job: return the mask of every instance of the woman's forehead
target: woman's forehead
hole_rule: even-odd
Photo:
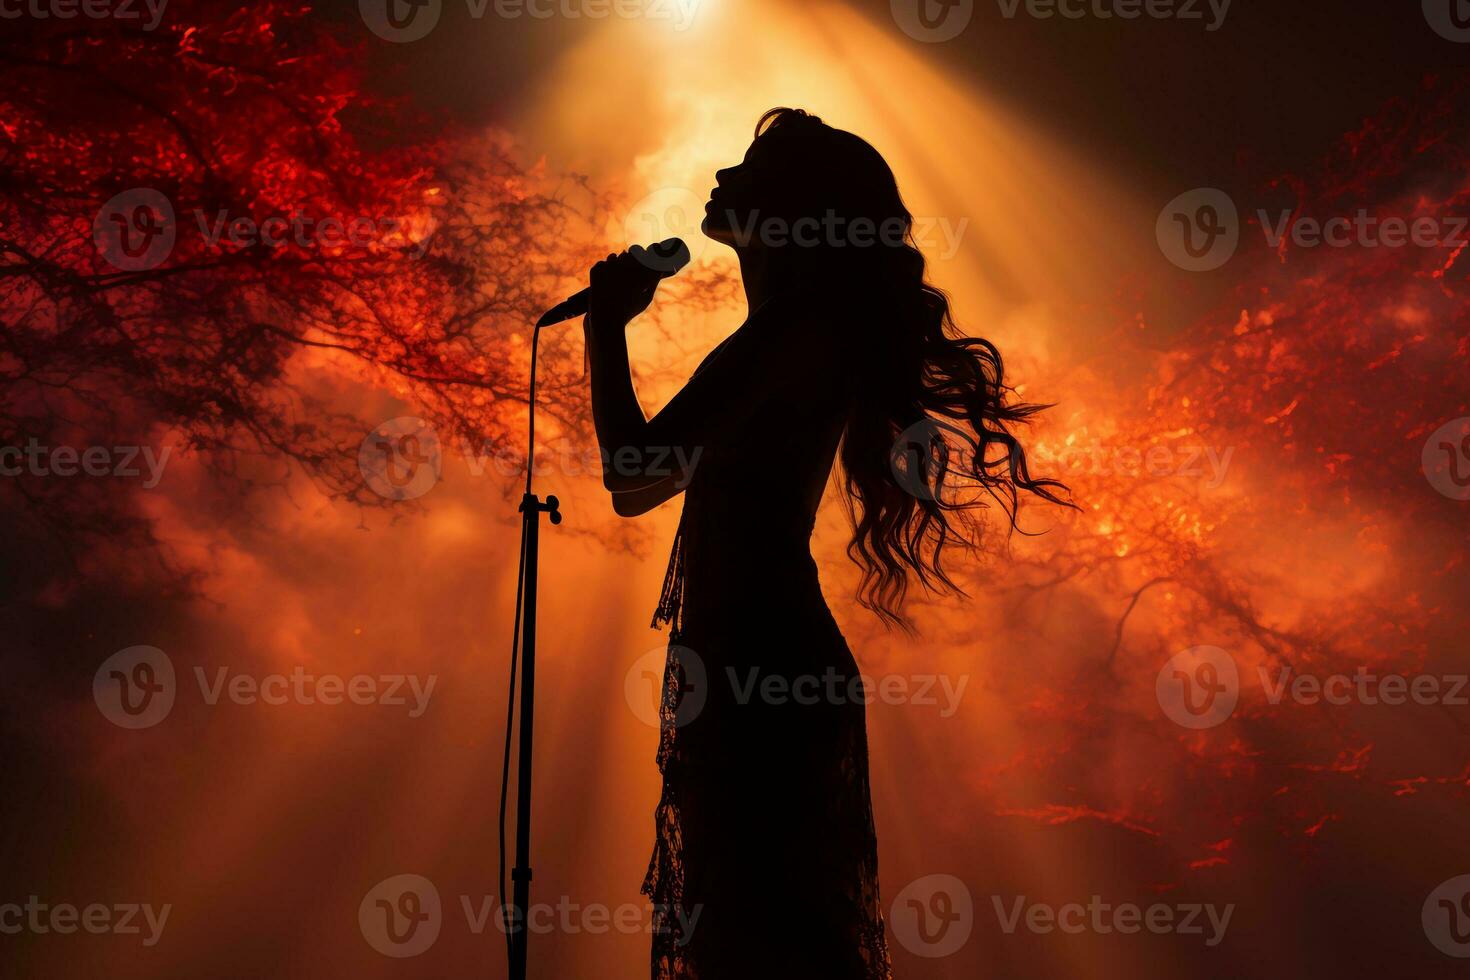
[[[777,141],[772,132],[768,131],[755,138],[746,151],[744,161],[749,164],[759,165],[764,162],[768,162],[776,158],[780,151],[776,145]]]

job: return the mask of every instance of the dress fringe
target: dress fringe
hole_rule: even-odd
[[[682,632],[682,613],[685,579],[685,558],[683,542],[684,523],[682,515],[674,540],[658,605],[653,616],[651,628],[658,629],[667,624],[671,627],[671,639],[677,639]]]

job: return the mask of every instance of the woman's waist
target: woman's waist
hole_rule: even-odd
[[[807,538],[748,535],[702,540],[696,535],[687,535],[683,542],[685,579],[688,587],[702,591],[728,588],[752,592],[769,591],[808,598],[820,598],[817,567]]]
[[[718,614],[721,619],[744,628],[770,630],[788,622],[794,625],[807,622],[825,625],[832,617],[822,593],[816,563],[804,548],[799,554],[779,555],[771,553],[713,554],[689,553],[686,558],[684,581],[684,603],[686,618],[701,613]]]

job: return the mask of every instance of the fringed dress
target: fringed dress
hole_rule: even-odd
[[[664,783],[656,814],[657,839],[643,888],[657,910],[652,953],[653,980],[886,980],[891,977],[878,884],[876,840],[870,798],[865,720],[855,661],[823,598],[808,541],[854,391],[840,364],[828,364],[761,392],[761,403],[738,436],[703,449],[688,489],[654,625],[672,627],[661,704],[662,727],[657,759]],[[791,309],[756,313],[801,318]],[[722,353],[718,347],[700,370]]]

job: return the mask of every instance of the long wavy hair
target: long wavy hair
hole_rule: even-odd
[[[1024,450],[1011,428],[1049,406],[1018,402],[1006,382],[1001,354],[990,341],[965,335],[954,323],[946,293],[925,280],[926,262],[913,237],[913,218],[905,206],[890,167],[870,144],[800,109],[775,108],[760,118],[755,134],[765,160],[775,160],[780,174],[769,189],[773,213],[789,222],[818,220],[846,235],[840,246],[798,249],[804,276],[845,298],[841,316],[858,332],[853,348],[861,395],[853,402],[841,444],[843,498],[854,528],[847,552],[863,571],[857,599],[889,624],[910,627],[901,610],[913,579],[930,592],[963,594],[941,563],[947,546],[971,551],[978,545],[981,526],[972,511],[997,504],[1014,531],[1021,491],[1063,505],[1063,483],[1031,477]]]

